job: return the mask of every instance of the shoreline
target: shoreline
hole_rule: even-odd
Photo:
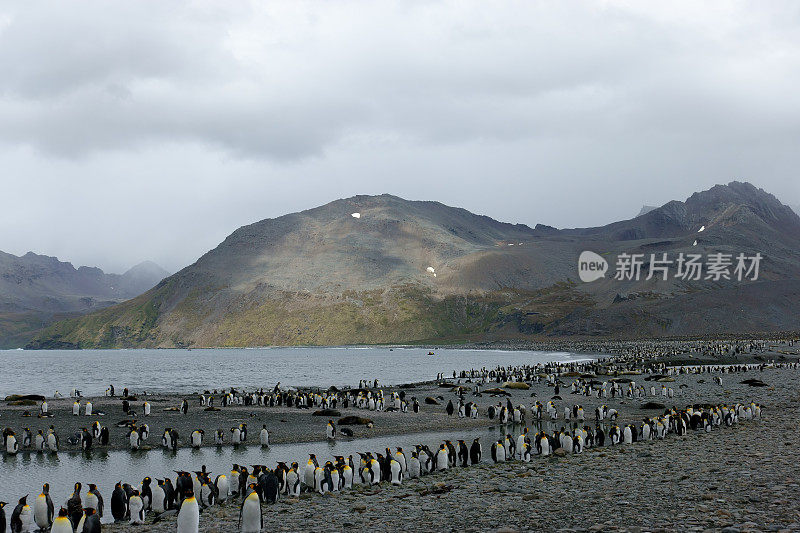
[[[420,414],[338,407],[342,416],[353,415],[372,419],[375,427],[353,426],[354,438],[338,439],[359,450],[366,445],[365,438],[398,436],[406,441],[422,441],[436,433],[459,438],[459,432],[500,426],[486,415],[489,406],[510,402],[531,408],[535,402],[555,401],[559,419],[534,422],[529,411],[528,427],[554,432],[564,426],[575,427],[561,416],[563,408],[579,403],[586,411],[585,425],[594,426],[594,410],[602,404],[619,411],[615,424],[641,423],[643,417],[654,416],[668,407],[758,401],[763,405],[765,420],[740,425],[745,434],[758,437],[755,444],[762,449],[782,449],[785,433],[762,437],[758,428],[763,424],[793,424],[793,410],[800,404],[800,369],[765,365],[765,361],[783,355],[769,345],[752,352],[708,358],[716,365],[749,363],[759,365],[741,372],[672,373],[662,382],[650,378],[664,374],[666,364],[686,358],[686,354],[663,355],[642,360],[634,354],[606,355],[606,359],[583,364],[563,365],[557,373],[563,383],[559,396],[547,379],[526,380],[528,389],[506,388],[501,396],[490,392],[503,384],[493,378],[474,391],[475,381],[463,377],[449,378],[445,386],[434,380],[381,388],[387,400],[393,392],[403,392],[420,400]],[[602,509],[585,508],[586,515],[596,517],[586,528],[571,522],[559,525],[527,522],[526,508],[535,505],[540,513],[560,507],[559,493],[542,488],[559,482],[557,477],[609,476],[618,483],[632,483],[642,493],[648,485],[638,486],[641,473],[636,466],[640,461],[651,464],[650,477],[663,470],[664,461],[680,464],[687,459],[674,451],[712,441],[725,452],[737,450],[728,427],[708,433],[669,438],[664,442],[644,442],[627,450],[622,446],[587,449],[584,454],[553,458],[536,457],[531,463],[488,464],[489,442],[484,442],[484,462],[474,468],[458,469],[410,481],[397,489],[384,483],[373,489],[360,488],[325,496],[302,494],[300,499],[283,498],[276,506],[264,505],[267,530],[298,531],[306,513],[331,513],[335,518],[319,530],[334,531],[353,527],[384,531],[396,530],[400,519],[404,529],[429,532],[438,521],[425,510],[405,507],[404,501],[426,501],[425,507],[440,514],[460,531],[487,531],[508,524],[518,530],[588,529],[597,519],[606,530]],[[250,406],[231,405],[216,411],[203,411],[197,395],[157,394],[138,396],[131,406],[140,414],[143,399],[151,403],[151,417],[137,417],[137,422],[150,424],[150,450],[128,452],[126,430],[115,425],[124,418],[120,396],[83,398],[81,404],[91,399],[94,411],[106,411],[105,416],[72,415],[72,397],[49,401],[54,418],[35,418],[36,407],[0,405],[2,424],[19,430],[21,424],[39,427],[55,424],[63,443],[71,431],[97,420],[110,429],[111,442],[109,447],[96,447],[93,453],[130,454],[135,463],[151,464],[149,451],[161,451],[152,456],[153,464],[170,463],[173,455],[160,447],[161,432],[166,426],[178,429],[181,449],[189,448],[187,439],[193,427],[206,430],[203,448],[215,448],[212,430],[246,422],[249,430],[247,450],[258,447],[258,432],[262,424],[268,424],[271,445],[289,445],[294,460],[303,461],[306,444],[325,442],[325,427],[329,416],[313,416],[314,408]],[[644,396],[595,397],[572,393],[568,385],[589,369],[596,382],[627,384],[630,380],[648,389]],[[238,517],[238,505],[219,505],[201,516],[201,531],[232,531]],[[458,401],[457,385],[467,387],[463,398],[479,405],[478,419],[446,415],[447,401]],[[77,446],[62,445],[64,463],[87,460]],[[584,492],[568,485],[562,489],[575,507],[586,506]],[[36,482],[54,482],[59,491],[76,480],[47,479],[49,470],[35,470]],[[148,532],[175,531],[174,517],[155,523],[147,522]],[[490,523],[477,509],[502,509],[501,520]],[[701,502],[707,489],[697,484],[682,490]],[[715,469],[716,448],[705,456],[691,459]],[[166,408],[177,408],[182,398],[191,398],[187,416]],[[650,385],[669,388],[675,396],[650,395]],[[662,515],[657,519],[677,529],[683,523]],[[126,524],[107,526],[110,531],[132,531]],[[769,465],[779,465],[786,457],[767,456]],[[107,480],[100,480],[103,493],[108,497],[111,489]],[[521,426],[508,425],[504,431],[518,434]],[[643,408],[651,400],[662,407],[653,410]],[[407,517],[419,515],[420,524],[407,523]],[[746,380],[764,381],[764,386],[749,386]],[[438,406],[423,402],[426,397],[437,398]],[[454,486],[436,496],[439,485]],[[302,387],[301,391],[327,390],[323,387]],[[20,417],[24,409],[32,410],[34,417]],[[693,357],[690,364],[701,364],[705,357]],[[604,467],[607,460],[616,465],[613,472]],[[635,499],[638,493],[627,492],[625,499]],[[147,471],[154,479],[165,472]],[[711,378],[721,376],[721,386]],[[619,485],[612,494],[623,494]],[[682,477],[669,483],[685,483]],[[636,457],[632,465],[623,462]],[[133,485],[138,479],[124,479]],[[429,499],[417,500],[430,492]],[[227,441],[223,448],[234,449]]]
[[[135,399],[129,403],[136,416],[122,412],[122,397],[98,396],[81,397],[81,415],[72,415],[74,397],[47,398],[51,418],[37,418],[38,405],[13,405],[7,400],[0,401],[0,418],[5,426],[28,427],[34,436],[39,429],[45,431],[52,424],[61,437],[63,451],[81,453],[79,445],[67,446],[66,438],[75,435],[96,421],[109,429],[110,441],[106,447],[93,442],[94,451],[129,450],[128,429],[117,425],[122,421],[135,420],[138,425],[147,424],[151,435],[139,451],[161,450],[161,434],[166,427],[178,431],[180,447],[188,447],[191,433],[196,429],[205,430],[202,448],[220,447],[214,443],[214,433],[219,428],[226,432],[223,447],[230,447],[228,428],[239,423],[247,423],[251,438],[243,446],[257,446],[258,432],[264,424],[270,430],[270,444],[298,444],[325,441],[324,428],[329,416],[313,416],[318,407],[305,408],[252,405],[233,405],[206,411],[199,403],[204,390],[197,390],[191,393],[152,393],[141,395],[132,390]],[[416,398],[420,405],[420,414],[372,410],[338,406],[341,416],[354,416],[368,418],[374,422],[374,427],[350,426],[353,433],[351,440],[366,438],[459,429],[487,428],[497,423],[485,417],[486,401],[466,395],[464,401],[474,401],[480,405],[481,416],[475,419],[446,416],[445,409],[448,399],[457,400],[451,389],[461,385],[473,387],[463,379],[445,375],[445,386],[434,380],[430,380],[380,387],[387,399],[393,393],[404,393],[407,399]],[[767,350],[760,353],[713,359],[713,364],[763,364],[766,357],[772,358],[781,355]],[[530,405],[536,400],[545,401],[548,396],[532,397],[537,392],[545,395],[547,391],[534,387],[529,391],[508,391],[513,402]],[[574,360],[569,363],[584,364],[592,362],[599,366],[614,364],[616,354],[605,354],[598,359]],[[686,363],[684,356],[672,356],[651,359],[663,365]],[[324,393],[330,386],[310,386],[290,389],[299,392]],[[177,409],[184,398],[190,401],[189,413],[183,416]],[[145,400],[151,404],[151,414],[143,417],[141,406]],[[93,403],[93,416],[83,415],[87,400]],[[693,365],[709,364],[709,360],[695,358],[687,363]],[[582,397],[578,400],[591,406],[597,403],[597,399]],[[435,397],[440,405],[425,404],[425,398]],[[354,389],[333,387],[343,394]],[[617,374],[607,374],[607,380]],[[788,361],[800,359],[796,355]],[[221,390],[216,390],[218,400]]]

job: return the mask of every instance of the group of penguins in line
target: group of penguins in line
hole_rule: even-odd
[[[409,403],[405,400],[405,391],[391,392],[387,402],[382,389],[376,391],[361,389],[345,393],[331,392],[320,393],[316,392],[281,391],[277,390],[267,395],[260,391],[249,393],[240,393],[235,390],[222,394],[222,405],[245,405],[282,406],[306,408],[336,409],[338,404],[345,408],[350,406],[377,411],[408,411]],[[5,428],[3,432],[4,443],[3,447],[7,454],[14,455],[20,450],[32,448],[37,451],[57,453],[61,442],[52,424],[46,434],[41,429],[36,436],[26,426],[20,443],[13,429]],[[96,420],[89,428],[81,428],[81,432],[67,439],[68,444],[78,446],[87,452],[96,443],[105,446],[109,444],[109,429]],[[128,428],[128,443],[132,450],[138,450],[148,441],[150,429],[148,424],[138,424],[136,419],[120,421],[116,426]],[[164,430],[161,443],[164,448],[174,452],[179,446],[179,433],[174,429],[169,427]],[[230,428],[230,443],[236,446],[245,443],[248,435],[246,423]],[[200,447],[205,437],[204,429],[197,429],[190,434],[191,447]],[[226,431],[218,428],[214,435],[214,444],[219,445],[226,443]],[[259,434],[260,445],[269,446],[269,432],[264,425]],[[203,394],[200,398],[201,406],[213,407],[213,396]],[[151,404],[145,400],[142,405],[142,413],[146,418],[151,412]],[[331,421],[326,429],[328,438],[335,438],[336,429]],[[123,413],[136,415],[127,400],[123,400]],[[179,410],[184,414],[188,413],[189,401],[183,398]],[[72,415],[80,415],[81,401],[75,400]],[[40,405],[40,413],[49,414],[48,404],[45,399]],[[417,398],[411,398],[413,412],[418,413],[420,408]],[[92,416],[91,401],[85,403],[85,415]],[[350,428],[342,428],[342,435],[353,436]]]
[[[353,484],[376,485],[384,481],[400,486],[404,481],[456,467],[467,467],[481,462],[483,453],[479,436],[468,446],[464,440],[442,442],[435,453],[427,445],[418,445],[408,454],[399,446],[394,452],[388,447],[384,453],[358,453],[359,458],[339,456],[321,466],[313,453],[301,471],[298,463],[279,462],[274,470],[262,465],[253,465],[250,471],[244,466],[234,464],[229,475],[219,474],[212,479],[204,464],[193,476],[188,471],[178,471],[175,483],[169,478],[157,479],[154,486],[150,477],[145,477],[137,489],[126,483],[117,482],[111,497],[111,512],[115,522],[128,521],[132,524],[143,524],[148,511],[156,513],[156,520],[177,513],[177,533],[198,533],[201,510],[241,496],[238,528],[243,533],[260,533],[263,529],[262,503],[276,503],[281,495],[297,498],[303,490],[323,494],[352,488]],[[746,404],[707,406],[693,405],[682,410],[668,409],[660,416],[644,419],[641,425],[610,426],[605,433],[599,423],[593,432],[588,426],[570,431],[564,428],[551,434],[541,430],[532,437],[527,427],[515,438],[509,433],[491,444],[492,462],[500,463],[512,460],[531,461],[533,455],[548,456],[558,452],[579,454],[586,448],[666,438],[668,434],[685,435],[689,429],[708,432],[719,426],[731,426],[739,421],[761,417],[761,405],[752,403]],[[27,501],[27,495],[21,498],[12,513],[10,523],[12,533],[47,530],[53,533],[100,533],[104,506],[103,499],[95,484],[90,484],[84,501],[81,497],[82,483],[75,483],[73,494],[55,515],[47,483],[31,508]],[[6,532],[5,502],[0,502],[0,532]]]
[[[515,381],[526,382],[536,382],[542,375],[553,376],[576,376],[580,374],[606,375],[610,377],[623,376],[627,373],[675,375],[686,374],[717,373],[725,374],[744,373],[751,371],[763,371],[767,369],[800,369],[800,362],[782,362],[703,365],[669,365],[665,363],[649,360],[638,360],[626,362],[623,358],[617,357],[595,359],[591,361],[538,363],[533,365],[501,366],[489,369],[485,367],[478,369],[463,370],[459,372],[453,371],[452,378],[455,380],[481,384],[511,382]],[[438,374],[437,381],[442,382],[446,379],[443,374]]]
[[[281,390],[277,388],[271,392],[266,392],[262,389],[252,392],[241,392],[235,389],[222,393],[219,402],[222,407],[234,405],[243,406],[286,407],[302,409],[319,408],[323,409],[356,408],[374,411],[393,411],[404,412],[412,411],[418,414],[420,406],[416,396],[407,401],[405,391],[391,392],[388,399],[376,380],[371,385],[377,385],[374,389],[363,387],[342,391],[333,388],[323,392],[315,391]],[[200,398],[200,405],[207,410],[215,410],[215,395],[206,391]],[[185,414],[188,410],[188,401],[184,399],[179,410]]]

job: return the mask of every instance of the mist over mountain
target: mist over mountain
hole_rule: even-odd
[[[58,318],[67,315],[84,313],[113,305],[143,293],[170,274],[153,262],[142,262],[122,274],[107,274],[98,268],[83,266],[76,268],[70,263],[61,261],[56,258],[30,252],[22,256],[17,256],[0,251],[0,346],[13,346],[31,337],[34,332]]]
[[[748,183],[734,182],[694,194],[685,201],[673,201],[631,219],[593,228],[561,229],[505,223],[437,202],[411,201],[389,195],[351,197],[308,210],[243,226],[195,262],[132,300],[50,326],[29,345],[35,347],[182,346],[235,346],[317,344],[437,342],[548,337],[620,337],[711,334],[796,329],[800,297],[800,217],[772,195]],[[586,249],[611,258],[623,253],[660,254],[699,253],[762,254],[759,280],[715,279],[687,280],[671,276],[667,279],[614,280],[613,273],[590,284],[578,280],[577,257]]]

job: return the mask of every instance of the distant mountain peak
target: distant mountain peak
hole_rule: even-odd
[[[126,271],[123,276],[135,273],[150,273],[155,275],[159,275],[163,278],[169,276],[170,272],[166,270],[156,263],[149,260],[145,260],[133,266]]]

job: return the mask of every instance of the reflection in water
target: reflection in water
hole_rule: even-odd
[[[444,433],[426,433],[390,436],[362,439],[274,445],[268,449],[257,446],[185,448],[172,452],[160,448],[151,450],[125,451],[61,452],[57,455],[22,452],[15,456],[4,456],[2,464],[3,482],[0,486],[0,500],[14,502],[27,493],[32,497],[40,492],[42,483],[49,482],[54,503],[58,507],[69,498],[74,483],[80,481],[85,485],[95,482],[108,502],[115,483],[121,481],[136,485],[146,476],[158,479],[168,475],[173,478],[175,470],[196,471],[204,464],[213,473],[227,473],[233,463],[248,465],[259,464],[274,465],[279,461],[304,463],[310,453],[315,453],[321,459],[336,455],[346,456],[366,451],[378,452],[386,448],[400,446],[409,451],[415,444],[426,444],[435,449],[442,440],[460,438],[469,441],[480,436],[484,447],[484,457],[488,459],[488,448],[492,441],[509,432],[519,434],[520,427],[509,425]]]
[[[188,448],[169,451],[160,447],[152,450],[124,451],[61,452],[57,455],[22,452],[15,456],[4,456],[2,464],[2,483],[0,487],[0,500],[14,502],[26,493],[33,496],[39,493],[42,483],[49,482],[54,503],[57,507],[63,504],[70,495],[74,482],[81,481],[84,485],[95,482],[108,501],[116,481],[128,482],[135,486],[146,476],[158,479],[167,476],[174,477],[174,470],[197,471],[203,464],[213,473],[227,473],[233,463],[249,466],[255,464],[275,465],[279,461],[304,463],[310,453],[315,453],[322,461],[334,455],[346,456],[366,451],[381,452],[386,448],[400,446],[407,450],[418,444],[426,444],[435,450],[444,439],[470,441],[481,436],[485,461],[490,460],[489,449],[493,440],[507,434],[518,436],[523,426],[516,424],[483,428],[379,437],[361,439],[274,445],[268,449],[257,446]],[[543,430],[551,433],[562,428],[565,421],[533,420],[527,425],[533,433]],[[593,420],[583,424],[567,423],[569,429],[584,425],[596,426]],[[608,425],[602,424],[604,431],[608,432]]]

